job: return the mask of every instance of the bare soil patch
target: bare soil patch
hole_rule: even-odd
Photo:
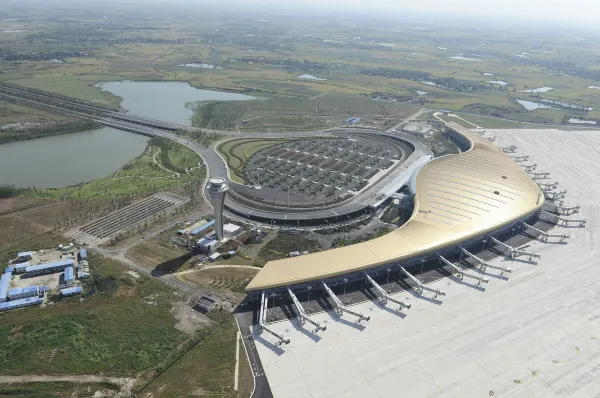
[[[20,217],[12,216],[4,216],[0,218],[0,249],[2,249],[13,245],[21,241],[26,240],[41,234],[49,230],[32,223]]]

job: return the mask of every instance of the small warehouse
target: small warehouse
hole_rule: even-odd
[[[24,273],[26,269],[30,266],[30,264],[29,262],[25,262],[23,263],[19,263],[14,265],[14,272],[17,273]]]
[[[13,289],[8,292],[8,300],[17,300],[29,297],[38,297],[40,291],[39,286],[32,286],[21,288],[17,288]]]
[[[209,228],[214,227],[215,223],[215,220],[213,220],[191,231],[190,234],[194,236],[199,234],[203,232],[208,230]]]
[[[39,275],[57,272],[63,271],[65,268],[74,266],[74,260],[68,259],[69,260],[64,260],[56,262],[43,264],[32,266],[26,267],[25,273],[29,275]]]
[[[234,224],[228,223],[223,226],[224,237],[231,237],[235,236],[241,232],[242,230],[240,226]]]
[[[71,296],[75,295],[80,294],[82,293],[82,289],[81,286],[77,286],[75,287],[68,288],[62,289],[60,291],[62,296]]]
[[[196,246],[197,250],[201,252],[201,253],[208,254],[213,253],[216,248],[219,242],[215,240],[210,238],[204,238],[197,241]]]
[[[79,252],[79,259],[80,261],[85,260],[87,260],[87,250],[84,248],[82,248]]]
[[[70,267],[65,268],[63,276],[63,285],[66,286],[72,286],[74,283],[74,267],[72,266],[68,266]]]
[[[22,252],[18,253],[16,263],[17,261],[17,263],[30,261],[32,259],[33,253],[30,251],[26,252]]]
[[[21,299],[9,301],[0,303],[0,312],[24,307],[29,306],[35,305],[43,303],[44,299],[39,297],[30,297]]]

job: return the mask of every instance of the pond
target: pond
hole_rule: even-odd
[[[106,177],[111,173],[115,171],[144,152],[148,137],[109,128],[102,128],[97,130],[41,138],[33,140],[21,141],[0,145],[0,184],[10,184],[22,188],[32,187],[45,188],[58,188]]]
[[[537,103],[535,102],[517,99],[516,101],[520,104],[526,109],[528,110],[545,109],[555,109],[549,105]]]
[[[186,83],[176,82],[143,82],[124,81],[103,83],[96,85],[104,90],[122,98],[121,106],[125,109],[136,115],[189,126],[194,112],[185,105],[202,101],[220,101],[247,100],[255,98],[244,94],[198,89],[193,87]]]

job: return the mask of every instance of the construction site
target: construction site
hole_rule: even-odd
[[[40,304],[44,304],[49,296],[61,296],[65,297],[80,294],[84,291],[79,282],[90,277],[89,265],[87,261],[87,252],[85,248],[77,249],[72,243],[67,245],[61,245],[57,248],[44,250],[22,252],[18,253],[17,258],[12,260],[5,269],[0,280],[0,312]]]

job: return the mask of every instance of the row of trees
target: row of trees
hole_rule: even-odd
[[[102,127],[100,124],[86,120],[76,120],[72,122],[56,124],[52,124],[30,127],[24,129],[12,130],[7,130],[0,133],[0,144],[4,144],[10,142],[34,139],[49,136],[73,133],[82,131],[86,131]]]

